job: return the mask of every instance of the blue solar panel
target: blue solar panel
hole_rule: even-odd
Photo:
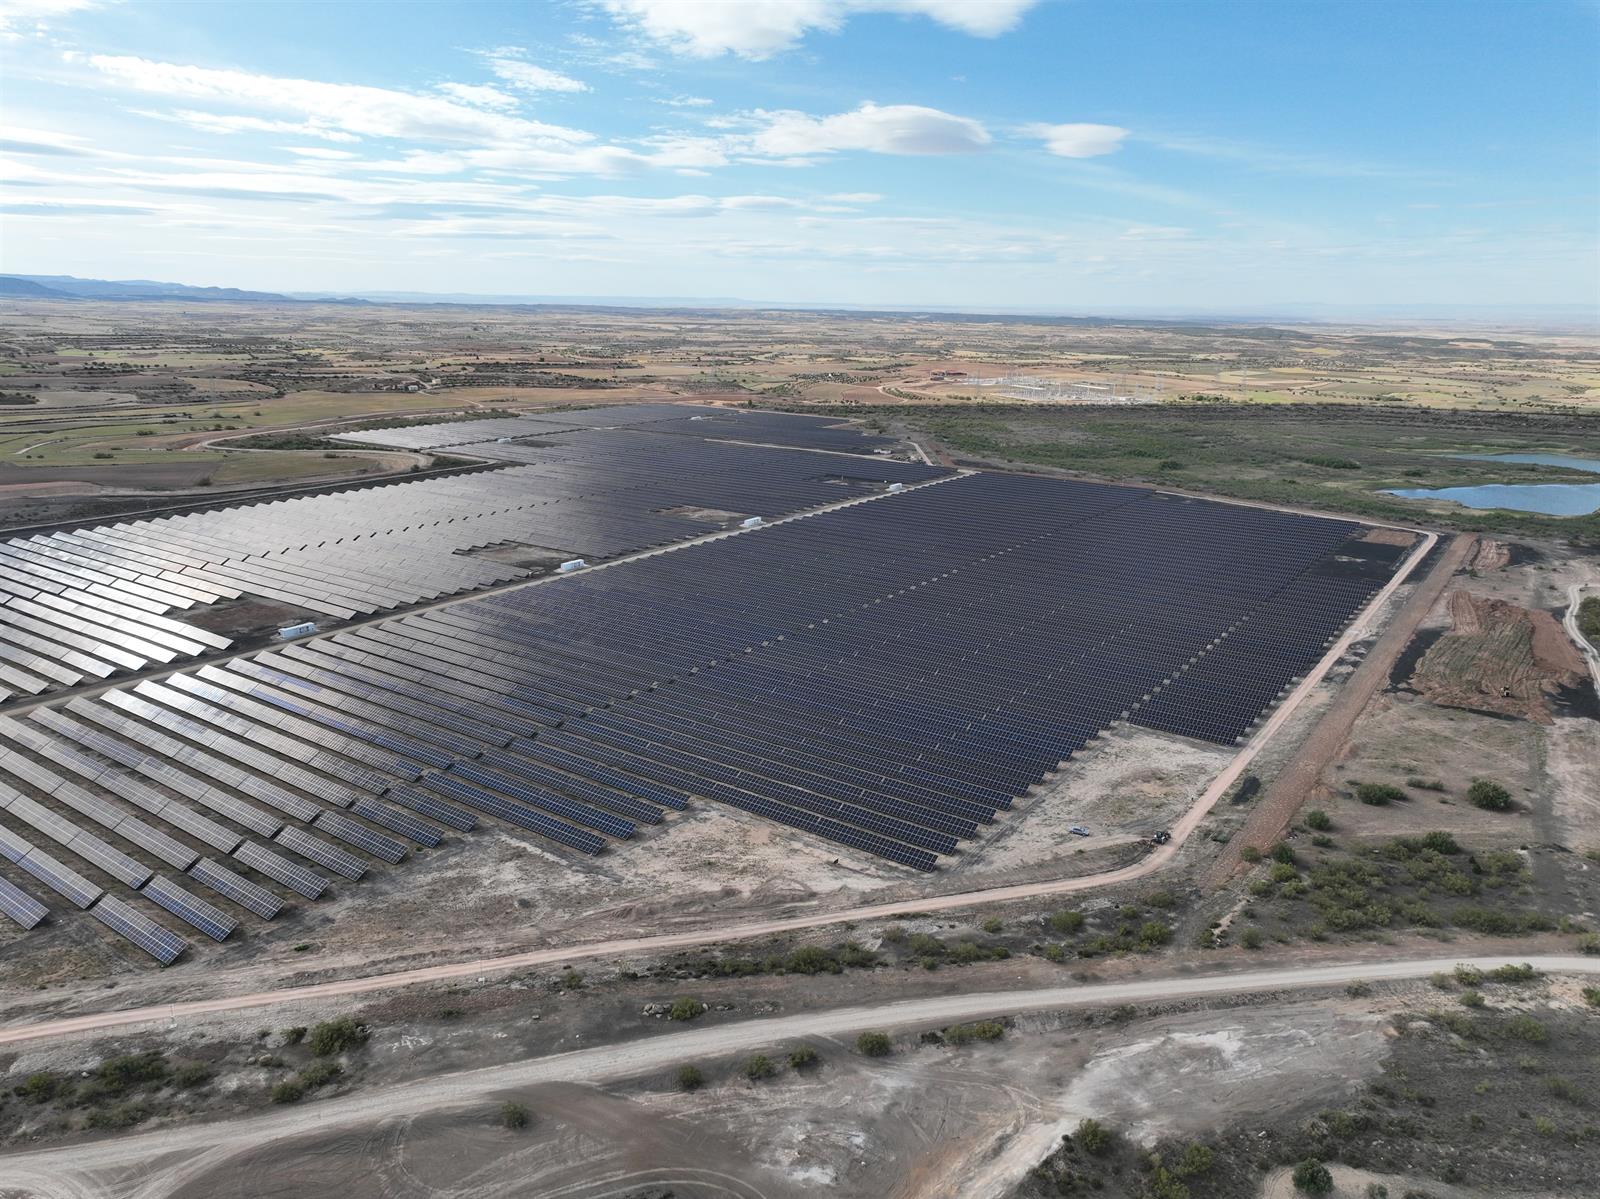
[[[156,875],[142,890],[142,894],[219,943],[224,940],[237,928],[238,921],[213,905],[192,895],[162,876]]]
[[[0,911],[24,929],[31,929],[39,924],[48,914],[48,909],[42,904],[7,880],[0,878]]]
[[[105,895],[89,910],[91,915],[153,957],[164,966],[172,963],[185,951],[188,943],[116,897]]]

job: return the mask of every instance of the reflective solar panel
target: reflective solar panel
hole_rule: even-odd
[[[114,896],[105,895],[89,910],[91,915],[153,957],[164,966],[176,960],[188,948],[185,941]]]

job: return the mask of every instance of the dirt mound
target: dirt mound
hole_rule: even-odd
[[[1486,538],[1479,540],[1475,554],[1467,564],[1467,569],[1480,574],[1500,570],[1510,565],[1512,556],[1510,548],[1505,543]]]
[[[1551,614],[1457,589],[1448,599],[1453,627],[1432,646],[1417,665],[1409,684],[1435,704],[1551,723],[1550,697],[1561,689],[1582,683],[1586,664]]]

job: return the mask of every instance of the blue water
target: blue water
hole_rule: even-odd
[[[1388,493],[1403,497],[1453,501],[1473,509],[1505,509],[1561,516],[1585,515],[1600,510],[1600,483],[1559,483],[1555,484],[1493,484],[1432,489],[1393,489]],[[1565,467],[1600,474],[1600,460],[1557,454],[1515,453],[1511,454],[1459,454],[1451,457],[1484,461],[1522,463]]]

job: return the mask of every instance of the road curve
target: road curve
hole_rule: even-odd
[[[1584,584],[1574,584],[1569,588],[1568,595],[1569,605],[1563,617],[1563,624],[1570,638],[1585,659],[1596,689],[1600,692],[1600,652],[1580,630],[1578,622],[1578,613],[1583,598]]]
[[[1171,840],[1128,866],[1086,876],[970,891],[673,933],[564,946],[235,996],[109,1011],[0,1029],[0,1046],[53,1037],[100,1032],[159,1021],[344,997],[418,985],[607,957],[654,954],[801,931],[838,924],[1078,893],[1148,877],[1167,866],[1210,811],[1352,644],[1370,634],[1369,623],[1431,550],[1439,535],[1427,532],[1404,566],[1376,596],[1171,830]]]
[[[190,1126],[44,1150],[0,1155],[0,1180],[34,1199],[158,1199],[234,1155],[270,1142],[470,1103],[497,1092],[551,1082],[591,1083],[643,1074],[691,1060],[778,1046],[798,1038],[847,1036],[865,1030],[935,1025],[1040,1011],[1338,986],[1355,982],[1421,979],[1464,963],[1486,970],[1522,960],[1547,973],[1600,975],[1600,959],[1578,955],[1544,955],[1521,959],[1509,957],[1438,958],[1278,968],[1239,974],[1206,975],[939,997],[743,1021],[428,1078],[380,1090],[243,1119]]]

